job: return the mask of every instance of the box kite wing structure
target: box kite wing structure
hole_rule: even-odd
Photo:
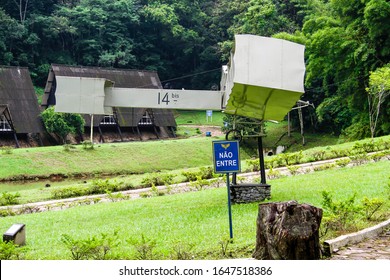
[[[229,65],[222,67],[221,91],[187,90],[161,89],[151,88],[122,88],[116,87],[114,82],[101,78],[72,77],[56,76],[56,111],[61,112],[91,114],[110,114],[113,107],[154,108],[166,109],[223,110],[227,113],[263,120],[271,120],[280,121],[288,113],[304,92],[303,82],[305,69],[304,58],[304,46],[284,40],[250,35],[235,35],[235,48]]]
[[[303,82],[305,69],[304,58],[304,46],[284,40],[248,35],[236,35],[235,40],[235,50],[234,55],[231,60],[227,75],[233,75],[226,82],[226,92],[230,92],[225,109],[226,113],[238,115],[263,120],[272,120],[281,121],[296,103],[304,92]]]

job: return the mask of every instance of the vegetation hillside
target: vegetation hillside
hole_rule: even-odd
[[[389,84],[390,40],[389,30],[390,2],[385,0],[337,0],[333,1],[319,0],[249,0],[201,0],[197,1],[183,0],[64,0],[18,1],[0,0],[0,65],[12,65],[29,67],[36,87],[44,87],[51,63],[121,68],[156,70],[166,88],[187,88],[208,89],[218,87],[221,65],[227,63],[232,49],[235,34],[250,34],[287,39],[305,45],[307,65],[304,100],[312,102],[317,109],[305,118],[305,126],[332,133],[337,136],[341,134],[352,139],[390,134]]]

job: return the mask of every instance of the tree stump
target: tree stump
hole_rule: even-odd
[[[321,248],[319,240],[319,229],[322,217],[322,209],[306,204],[299,204],[295,201],[287,201],[289,202],[270,203],[260,204],[257,221],[256,249],[252,256],[256,259],[269,260],[314,260],[321,258]]]

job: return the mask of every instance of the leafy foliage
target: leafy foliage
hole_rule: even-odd
[[[27,247],[21,247],[9,241],[0,241],[0,259],[3,260],[19,260],[24,259],[24,255],[27,250],[28,250]]]
[[[107,234],[103,233],[84,239],[73,239],[70,235],[66,234],[62,235],[61,240],[64,245],[70,250],[72,259],[75,260],[102,260],[113,259],[112,249],[118,247],[120,243],[117,230],[112,234]]]
[[[64,144],[66,141],[66,139],[69,134],[81,133],[84,128],[84,119],[79,114],[61,113],[57,113],[54,111],[54,107],[50,107],[42,112],[41,116],[47,131],[50,133],[53,133],[59,136]]]
[[[0,0],[0,64],[26,66],[30,68],[35,86],[44,87],[50,63],[137,69],[157,70],[165,88],[187,88],[208,89],[217,87],[220,77],[220,66],[228,61],[233,45],[234,34],[243,33],[280,38],[303,44],[306,48],[306,86],[304,99],[312,102],[316,107],[316,120],[312,114],[305,117],[305,126],[352,138],[363,138],[372,135],[387,135],[390,131],[388,100],[384,101],[381,112],[377,118],[374,133],[367,112],[370,105],[365,88],[373,89],[370,75],[390,62],[390,46],[389,31],[390,3],[386,0],[345,0],[341,1],[309,0],[252,0],[248,1],[232,0],[201,0],[197,1],[181,0],[90,0],[68,1],[49,0],[35,1],[16,1]]]

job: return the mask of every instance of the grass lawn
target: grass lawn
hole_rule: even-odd
[[[155,247],[151,250],[153,258],[162,259],[172,259],[179,249],[186,250],[198,259],[250,257],[255,245],[257,207],[257,203],[233,205],[232,211],[233,215],[234,242],[228,246],[228,255],[222,255],[222,248],[228,238],[227,196],[225,187],[214,189],[173,195],[122,201],[120,202],[76,207],[65,210],[6,217],[0,218],[0,229],[3,233],[14,223],[26,223],[27,248],[26,259],[70,259],[70,252],[60,240],[63,234],[67,234],[76,239],[85,239],[103,233],[110,235],[118,229],[121,246],[114,248],[112,258],[133,259],[137,257],[137,247],[131,244],[145,245],[155,243]],[[296,200],[301,203],[308,203],[321,208],[321,193],[325,190],[334,194],[334,200],[341,201],[356,193],[356,203],[360,204],[363,197],[384,199],[384,204],[380,212],[383,219],[390,217],[389,161],[382,161],[355,167],[321,171],[310,174],[293,176],[269,181],[272,186],[272,201]],[[371,225],[359,216],[354,225],[354,231]]]
[[[61,146],[44,147],[23,149],[14,149],[11,154],[0,153],[0,178],[9,178],[21,175],[37,176],[62,173],[71,175],[74,174],[129,174],[154,172],[164,170],[172,170],[184,168],[189,168],[208,165],[212,165],[212,141],[218,139],[213,137],[181,139],[165,141],[132,142],[122,143],[111,143],[95,145],[95,149],[91,150],[84,150],[81,145],[76,146],[68,152]],[[248,158],[244,150],[241,154],[242,159]]]
[[[223,121],[224,113],[223,113],[219,111],[213,111],[212,113],[212,117],[207,118],[206,115],[206,111],[204,110],[197,110],[199,111],[191,110],[175,110],[174,113],[177,125],[202,125],[217,126],[221,126],[223,125]]]

